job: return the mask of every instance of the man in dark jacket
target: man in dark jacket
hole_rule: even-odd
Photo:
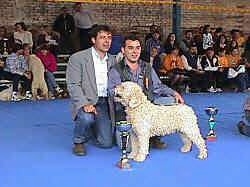
[[[60,35],[59,47],[61,51],[59,52],[64,53],[68,53],[70,54],[74,52],[73,47],[73,45],[72,36],[75,29],[75,25],[73,16],[69,14],[67,9],[66,7],[62,7],[61,9],[61,13],[56,19],[53,26],[53,30],[59,33]]]

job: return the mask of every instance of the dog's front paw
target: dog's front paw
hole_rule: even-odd
[[[203,160],[207,158],[208,156],[207,152],[202,152],[204,153],[200,153],[198,156],[199,159]]]
[[[186,153],[191,151],[192,145],[184,145],[181,149],[182,154],[183,153]]]
[[[142,162],[146,159],[146,155],[138,154],[135,156],[134,156],[133,160],[138,162]]]

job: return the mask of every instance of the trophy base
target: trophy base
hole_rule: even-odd
[[[212,142],[212,141],[216,141],[217,139],[216,135],[214,134],[209,134],[208,136],[207,134],[206,140]]]
[[[131,166],[128,159],[122,159],[117,163],[117,167],[121,169],[131,169]]]

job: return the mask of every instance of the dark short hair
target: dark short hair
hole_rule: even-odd
[[[127,39],[128,40],[136,41],[136,40],[140,42],[141,45],[141,42],[138,36],[134,34],[130,34],[126,36],[125,35],[122,45],[122,47],[125,47]]]
[[[50,48],[49,45],[46,43],[45,43],[40,46],[40,50],[48,50],[49,52]]]
[[[112,33],[112,32],[111,28],[107,25],[96,25],[92,27],[90,32],[89,33],[91,38],[96,38],[99,32],[104,31],[105,32]]]
[[[26,31],[27,29],[27,28],[24,22],[18,22],[14,24],[16,25],[14,26],[20,25],[22,29]]]

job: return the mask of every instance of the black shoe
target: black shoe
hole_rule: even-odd
[[[240,121],[237,125],[238,129],[241,134],[245,135],[245,130],[246,126],[244,122],[242,121]]]
[[[87,154],[86,151],[86,150],[83,143],[75,143],[73,149],[73,153],[77,156],[85,156]]]

